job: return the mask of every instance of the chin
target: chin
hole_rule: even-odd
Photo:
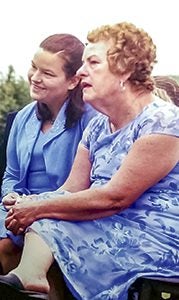
[[[30,94],[31,98],[36,100],[39,101],[43,99],[38,93],[30,92]]]
[[[83,100],[84,102],[88,102],[88,103],[93,101],[94,99],[91,97],[87,95],[83,94]]]

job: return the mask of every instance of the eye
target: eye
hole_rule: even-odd
[[[36,70],[37,68],[33,62],[31,65],[31,69]]]
[[[98,67],[99,63],[100,63],[98,59],[94,58],[90,58],[92,59],[89,59],[89,65],[92,69],[96,69]]]
[[[94,65],[100,63],[95,59],[90,59],[90,64]]]
[[[44,70],[44,74],[49,77],[54,77],[55,75],[49,72],[45,71]]]

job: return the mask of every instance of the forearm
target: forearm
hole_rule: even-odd
[[[70,193],[66,192],[65,194],[58,195],[58,193],[44,193],[44,199],[42,199],[43,193],[34,205],[34,215],[36,219],[49,218],[53,218],[67,220],[89,220],[103,217],[111,215],[121,210],[120,201],[115,200],[113,196],[108,191],[105,187],[99,187],[101,188],[90,189],[74,193]]]
[[[79,192],[71,193],[65,193],[64,195],[60,195],[55,198],[46,199],[46,198],[39,201],[38,196],[28,201],[28,200],[23,201],[15,205],[9,211],[5,223],[6,228],[11,231],[15,234],[19,234],[23,232],[29,226],[34,222],[38,220],[46,218],[73,221],[93,220],[109,216],[121,210],[120,209],[119,201],[113,200],[103,186],[102,188],[90,189]],[[14,220],[16,221],[14,224]]]

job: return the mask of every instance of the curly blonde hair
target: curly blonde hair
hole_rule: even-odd
[[[109,67],[112,72],[121,75],[128,73],[130,73],[129,81],[139,90],[146,90],[154,91],[154,82],[151,74],[153,67],[156,62],[156,47],[152,40],[152,38],[142,29],[137,28],[134,24],[125,22],[112,25],[104,25],[100,27],[95,29],[88,33],[87,38],[89,42],[94,43],[102,40],[104,41],[108,41],[112,40],[113,45],[110,49],[107,54],[107,58],[109,63]]]

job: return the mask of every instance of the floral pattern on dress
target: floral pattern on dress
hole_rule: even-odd
[[[127,300],[127,293],[129,286],[140,276],[152,276],[179,277],[179,228],[178,224],[179,216],[179,166],[178,162],[171,172],[154,186],[150,188],[138,198],[136,202],[122,212],[109,217],[91,221],[72,222],[53,219],[45,219],[34,222],[31,227],[46,241],[63,273],[68,286],[77,300]],[[90,159],[92,163],[91,178],[91,187],[100,186],[106,183],[120,167],[134,142],[143,135],[156,134],[167,134],[179,137],[179,109],[172,104],[156,99],[153,103],[149,104],[132,122],[114,133],[110,133],[108,118],[102,115],[92,120],[85,131],[81,143],[89,149]],[[51,198],[53,193],[48,193],[45,198]]]
[[[140,196],[130,207],[119,213],[112,216],[92,221],[71,222],[59,220],[41,220],[33,224],[32,228],[37,231],[48,244],[53,252],[55,258],[63,272],[68,285],[75,297],[82,300],[126,300],[128,287],[140,276],[152,276],[179,277],[179,228],[178,224],[179,216],[179,165],[178,163],[168,175]],[[111,133],[107,117],[102,115],[92,120],[84,133],[81,143],[88,148],[92,165],[91,176],[91,187],[105,185],[120,167],[134,142],[143,135],[156,134],[167,134],[179,137],[179,109],[173,105],[157,99],[153,103],[149,104],[133,121],[118,131]]]

